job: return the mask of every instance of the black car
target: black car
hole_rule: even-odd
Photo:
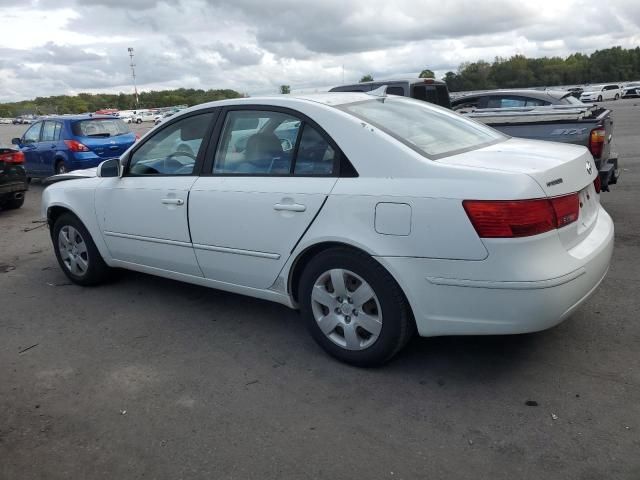
[[[635,98],[640,97],[640,83],[632,83],[623,87],[622,99],[623,98]]]
[[[4,146],[0,144],[0,208],[5,209],[15,209],[20,208],[23,204],[28,187],[26,171],[24,165],[25,156],[22,152],[13,148]]]

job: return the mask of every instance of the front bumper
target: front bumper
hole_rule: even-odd
[[[394,276],[403,289],[412,307],[420,336],[514,334],[543,330],[561,323],[592,294],[606,275],[613,250],[613,223],[609,215],[600,207],[598,219],[591,232],[581,243],[569,250],[563,248],[556,231],[527,246],[527,240],[512,243],[510,252],[503,239],[503,255],[495,248],[488,258],[482,261],[438,260],[397,257],[382,257],[377,258]]]

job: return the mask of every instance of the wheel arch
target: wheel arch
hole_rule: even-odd
[[[344,248],[365,254],[377,260],[374,253],[368,250],[362,246],[358,246],[341,240],[325,240],[307,246],[296,255],[289,269],[288,276],[287,289],[294,305],[297,305],[299,300],[299,280],[306,266],[313,257],[324,251],[334,248]],[[412,303],[406,292],[402,281],[397,277],[396,272],[392,271],[384,263],[380,262],[381,265],[396,282],[406,299],[413,318],[413,308]]]

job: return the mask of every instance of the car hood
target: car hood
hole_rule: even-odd
[[[55,175],[46,178],[41,182],[45,185],[56,183],[61,181],[68,180],[97,177],[97,167],[85,169],[78,170],[74,170],[66,173]]]
[[[597,91],[584,91],[580,94],[583,95],[592,95],[598,93]]]

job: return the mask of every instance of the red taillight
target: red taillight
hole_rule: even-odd
[[[602,183],[601,184],[601,179],[599,175],[597,175],[593,183],[594,183],[595,190],[598,195],[601,191]]]
[[[17,151],[19,152],[13,152],[2,154],[0,154],[0,161],[4,161],[6,165],[7,164],[23,164],[25,159],[24,154],[25,153]]]
[[[68,147],[70,151],[75,152],[87,152],[91,150],[83,144],[75,140],[64,140],[65,143]]]
[[[506,238],[523,237],[541,234],[554,229],[563,227],[577,220],[579,212],[579,198],[577,192],[573,194],[545,199],[517,200],[510,201],[464,200],[463,206],[478,235],[483,238]]]
[[[603,127],[599,127],[590,131],[589,144],[589,149],[593,157],[597,160],[601,156],[603,151],[606,139],[606,131]]]
[[[135,140],[136,142],[141,138],[139,134],[137,133],[135,133]]]

